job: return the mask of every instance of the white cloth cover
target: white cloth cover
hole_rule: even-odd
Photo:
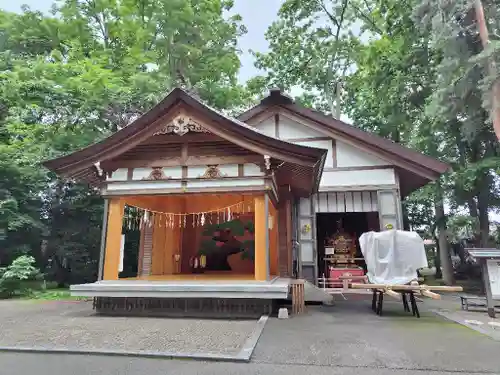
[[[367,266],[367,276],[370,283],[378,284],[397,285],[405,284],[417,278],[417,269],[428,266],[423,240],[416,232],[412,232],[397,230],[389,230],[380,232],[367,232],[362,234],[359,239],[361,250]]]

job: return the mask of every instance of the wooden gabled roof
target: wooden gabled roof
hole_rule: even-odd
[[[65,156],[43,162],[44,166],[62,176],[86,180],[96,183],[96,164],[115,157],[140,144],[164,126],[167,121],[183,110],[204,119],[203,127],[210,132],[239,146],[261,155],[267,155],[274,159],[281,161],[284,167],[302,171],[304,176],[309,177],[309,186],[306,190],[317,190],[327,150],[298,145],[267,136],[239,120],[230,117],[210,107],[191,94],[180,88],[174,88],[164,99],[142,116],[129,125],[101,141]]]
[[[442,174],[450,169],[449,165],[438,160],[389,140],[351,125],[320,112],[297,104],[288,96],[277,89],[273,89],[267,97],[263,99],[261,103],[238,116],[239,120],[247,122],[272,107],[280,108],[293,114],[320,127],[325,134],[335,138],[348,139],[353,141],[360,147],[370,151],[395,165],[400,175],[402,195],[406,195],[430,181],[436,180]]]

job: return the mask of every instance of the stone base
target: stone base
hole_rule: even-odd
[[[235,319],[254,318],[258,318],[263,315],[270,315],[273,311],[273,300],[259,299],[195,298],[160,298],[138,297],[94,297],[93,306],[97,313],[105,315],[142,316],[181,317],[206,318],[230,318]]]

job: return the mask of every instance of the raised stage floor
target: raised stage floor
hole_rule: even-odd
[[[205,274],[167,275],[101,281],[85,284],[71,285],[70,290],[72,296],[100,297],[118,297],[173,298],[213,298],[236,299],[287,299],[291,280],[287,278],[273,277],[268,281],[257,281],[253,279],[253,275],[246,275],[211,273]]]

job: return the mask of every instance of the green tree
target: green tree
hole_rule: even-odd
[[[2,156],[0,163],[0,264],[8,264],[19,254],[32,254],[43,267],[50,263],[50,272],[62,283],[88,280],[95,277],[102,216],[102,202],[96,190],[72,181],[63,181],[39,167],[40,161],[73,151],[103,138],[127,125],[159,101],[176,85],[182,85],[196,92],[213,106],[228,109],[246,105],[254,100],[255,92],[245,86],[237,84],[236,77],[240,64],[236,40],[245,30],[238,15],[227,16],[233,1],[221,0],[149,0],[115,0],[66,0],[55,2],[51,16],[25,8],[21,14],[0,11],[0,149]]]

